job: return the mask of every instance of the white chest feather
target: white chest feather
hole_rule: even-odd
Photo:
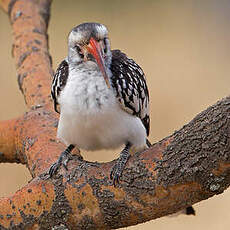
[[[61,93],[58,101],[60,105],[61,112],[58,129],[58,136],[66,145],[73,144],[81,149],[94,150],[106,148],[115,148],[128,142],[140,147],[145,145],[146,133],[145,129],[140,119],[127,113],[121,109],[119,104],[115,96],[115,93],[112,88],[108,88],[100,72],[93,70],[95,71],[71,71],[69,75],[68,80],[65,87]]]
[[[61,106],[62,111],[66,112],[70,112],[72,115],[73,109],[75,114],[77,109],[78,114],[82,114],[87,115],[85,114],[91,113],[109,108],[112,104],[116,102],[113,91],[107,87],[103,78],[99,73],[95,71],[89,72],[79,72],[71,71],[66,85],[59,99],[59,102]]]

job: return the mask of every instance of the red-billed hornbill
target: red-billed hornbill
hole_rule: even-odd
[[[142,150],[150,146],[150,142],[146,139],[149,134],[150,123],[149,112],[149,95],[144,73],[141,67],[119,50],[111,50],[108,35],[108,31],[104,25],[97,23],[83,23],[78,26],[73,28],[68,37],[68,55],[66,59],[61,62],[53,79],[51,92],[54,103],[54,108],[60,115],[58,127],[57,137],[68,146],[66,150],[62,152],[57,162],[50,167],[49,174],[52,176],[59,168],[62,164],[67,170],[67,163],[71,156],[71,151],[76,147],[80,149],[91,150],[110,149],[125,145],[125,146],[111,172],[110,176],[114,185],[119,182],[120,177],[130,156],[131,149]],[[191,207],[186,208],[186,214],[195,214],[195,210]]]

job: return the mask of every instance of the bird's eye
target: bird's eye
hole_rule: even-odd
[[[79,45],[76,45],[75,48],[81,58],[84,58],[84,56],[81,49]]]
[[[104,38],[104,53],[108,52],[107,51],[107,38]]]

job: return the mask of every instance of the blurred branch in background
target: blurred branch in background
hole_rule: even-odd
[[[223,99],[195,117],[189,124],[165,139],[155,144],[147,151],[135,154],[130,160],[124,172],[119,186],[114,187],[109,179],[109,174],[114,162],[92,164],[74,159],[69,164],[69,171],[61,170],[58,175],[51,179],[47,177],[46,172],[49,167],[58,157],[64,146],[56,141],[57,116],[53,110],[49,93],[50,80],[52,75],[51,60],[48,52],[47,29],[49,18],[51,1],[47,0],[30,1],[26,0],[0,0],[1,7],[9,14],[10,21],[14,32],[13,53],[16,62],[19,86],[25,98],[29,111],[17,119],[0,122],[0,162],[14,162],[26,164],[33,178],[30,183],[10,197],[0,199],[0,229],[56,229],[63,227],[70,229],[109,229],[133,225],[170,214],[178,211],[190,205],[223,192],[230,184],[230,97]]]

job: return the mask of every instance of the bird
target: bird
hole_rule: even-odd
[[[54,105],[54,110],[60,114],[57,132],[57,138],[61,140],[67,147],[61,154],[57,162],[52,165],[49,170],[50,176],[53,176],[62,165],[67,169],[67,164],[71,157],[71,152],[75,147],[79,149],[88,150],[113,149],[125,145],[117,161],[111,170],[110,177],[114,185],[118,184],[123,171],[130,156],[134,152],[143,150],[147,148],[151,145],[147,138],[150,130],[149,103],[149,95],[145,75],[142,69],[135,61],[119,50],[111,50],[107,27],[101,23],[91,23],[83,23],[73,28],[69,34],[68,39],[68,55],[59,65],[53,79],[51,87],[51,94]]]
[[[135,61],[119,50],[111,50],[107,27],[99,23],[82,23],[71,30],[68,37],[68,55],[59,65],[53,79],[51,87],[51,94],[54,105],[54,110],[60,114],[57,133],[57,137],[68,146],[60,155],[59,159],[49,168],[49,174],[52,178],[62,164],[68,171],[67,162],[72,159],[71,152],[74,148],[89,150],[112,149],[124,145],[124,147],[119,156],[110,173],[110,177],[114,186],[119,183],[122,173],[131,154],[150,147],[151,143],[148,139],[150,128],[149,103],[149,93],[145,75],[142,69]],[[195,210],[191,206],[186,208],[185,213],[189,215],[195,215]]]

